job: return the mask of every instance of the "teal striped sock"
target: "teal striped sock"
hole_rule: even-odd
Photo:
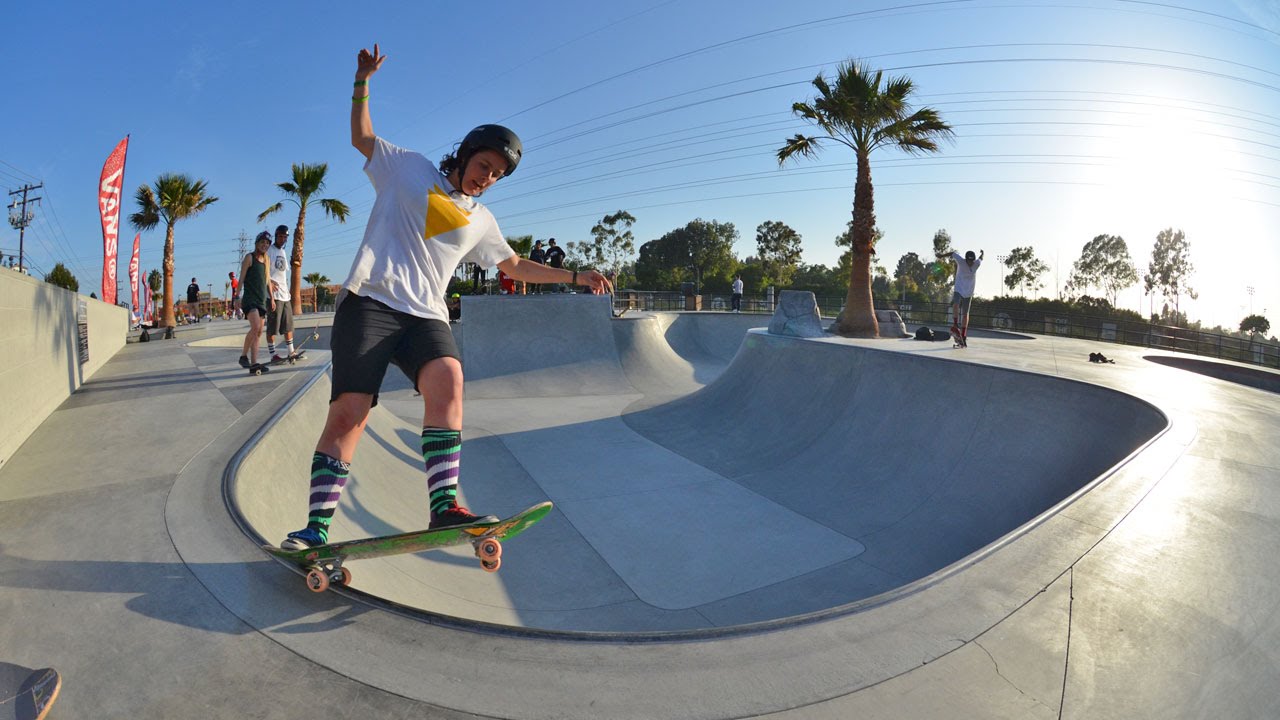
[[[459,472],[461,444],[461,433],[457,430],[434,428],[424,428],[421,435],[422,450],[427,476],[430,516],[433,522],[441,512],[457,506],[457,491]]]

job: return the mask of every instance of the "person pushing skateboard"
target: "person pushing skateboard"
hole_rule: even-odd
[[[429,526],[434,529],[498,520],[493,516],[478,516],[457,503],[464,381],[459,353],[449,326],[445,290],[453,271],[461,262],[495,265],[514,278],[535,283],[572,283],[600,292],[612,290],[606,277],[594,270],[572,271],[541,265],[518,257],[506,242],[491,212],[476,199],[501,178],[512,175],[522,158],[522,142],[512,130],[492,123],[474,128],[437,166],[421,154],[394,145],[373,133],[369,81],[387,59],[376,45],[359,51],[352,98],[351,143],[366,159],[364,168],[377,194],[362,241],[341,292],[332,330],[332,392],[326,420],[312,458],[307,527],[289,534],[280,547],[293,551],[323,545],[351,469],[351,462],[388,365],[395,364],[413,384],[424,400],[421,450],[425,466]]]
[[[976,283],[976,273],[982,262],[985,253],[982,249],[976,257],[972,250],[968,250],[963,257],[958,252],[938,253],[936,257],[940,260],[945,259],[953,260],[957,264],[952,299],[953,323],[951,331],[957,347],[967,347],[967,330],[971,303]]]

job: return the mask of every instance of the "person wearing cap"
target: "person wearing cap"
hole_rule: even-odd
[[[967,331],[970,307],[976,284],[976,273],[986,252],[982,249],[977,257],[970,249],[962,257],[958,252],[938,253],[936,257],[940,260],[949,259],[955,262],[956,270],[952,301],[953,320],[952,331],[960,345],[967,346]]]
[[[377,46],[359,51],[351,102],[351,143],[366,159],[364,169],[377,193],[365,232],[341,291],[331,334],[332,387],[328,413],[311,462],[306,528],[288,534],[281,547],[300,550],[328,542],[328,529],[350,473],[352,459],[389,364],[395,364],[424,398],[423,427],[420,446],[426,470],[426,504],[430,527],[439,528],[495,520],[493,516],[475,515],[458,503],[464,378],[459,353],[451,331],[445,292],[453,270],[465,261],[494,266],[516,279],[538,283],[569,282],[600,292],[610,289],[607,278],[593,270],[572,272],[541,265],[519,257],[506,242],[492,213],[477,200],[497,181],[516,172],[524,151],[518,135],[502,125],[490,124],[475,127],[437,165],[419,153],[392,144],[374,133],[370,110],[370,80],[387,59]]]
[[[270,287],[273,307],[267,317],[266,326],[267,352],[272,363],[280,363],[296,357],[293,339],[293,322],[289,272],[289,255],[285,248],[289,233],[288,226],[281,224],[275,230],[274,241],[268,249]],[[275,344],[276,335],[283,335],[286,342],[286,352],[283,356],[278,353]]]
[[[549,246],[546,251],[545,258],[548,265],[555,268],[562,268],[565,260],[566,254],[564,250],[558,246],[555,238],[550,238],[548,241]],[[561,284],[555,285],[555,292],[563,292],[564,290]]]
[[[530,252],[529,257],[530,261],[543,265],[547,264],[546,259],[546,253],[544,249],[544,244],[542,240],[536,240]],[[541,285],[534,285],[531,290],[532,293],[541,293]]]
[[[240,304],[239,300],[240,282],[234,271],[228,273],[229,278],[228,283],[230,287],[231,295],[230,305],[228,309],[228,318],[238,318]]]
[[[242,294],[241,309],[251,325],[246,334],[239,363],[242,367],[249,368],[259,365],[257,358],[259,339],[262,333],[266,318],[272,303],[268,277],[268,248],[271,243],[271,235],[264,230],[256,236],[253,251],[245,256],[241,268],[241,286]]]

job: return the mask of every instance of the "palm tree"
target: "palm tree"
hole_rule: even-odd
[[[313,311],[318,312],[320,286],[326,285],[330,282],[330,278],[319,272],[312,272],[305,276],[304,280],[313,286]]]
[[[313,200],[312,196],[323,190],[325,186],[324,178],[327,172],[327,163],[311,164],[292,164],[292,182],[277,183],[278,188],[286,194],[288,200],[298,206],[299,211],[294,230],[294,243],[291,258],[291,288],[300,288],[302,281],[301,269],[303,261],[306,217],[308,207],[314,202],[318,202],[328,216],[343,224],[350,212],[347,205],[336,199],[323,199]],[[279,202],[265,210],[256,218],[261,223],[268,216],[282,209],[284,202]],[[301,293],[293,293],[292,309],[295,314],[302,314]]]
[[[875,245],[874,227],[876,223],[869,157],[879,147],[889,145],[909,153],[938,152],[938,141],[953,138],[954,132],[935,109],[926,107],[913,111],[907,100],[914,90],[913,82],[906,76],[883,78],[883,71],[873,70],[861,61],[851,60],[838,66],[834,87],[821,74],[812,81],[819,94],[811,103],[793,103],[793,113],[817,125],[825,134],[810,137],[798,133],[776,152],[780,166],[794,156],[815,157],[822,148],[822,140],[833,140],[855,150],[857,166],[852,217],[853,228],[850,279],[845,309],[833,329],[839,334],[854,337],[878,337],[878,331],[871,294],[872,277],[871,266]]]
[[[173,302],[174,248],[174,227],[177,222],[198,215],[219,198],[207,195],[207,185],[205,180],[196,180],[185,174],[167,173],[159,176],[153,187],[143,184],[138,188],[135,197],[139,210],[128,217],[135,230],[146,231],[153,229],[162,221],[166,224],[166,236],[163,255],[163,285],[162,320],[165,327],[171,328],[176,326]]]

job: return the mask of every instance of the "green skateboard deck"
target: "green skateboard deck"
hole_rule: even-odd
[[[483,569],[495,573],[501,565],[502,540],[513,538],[546,516],[554,505],[550,502],[543,502],[508,518],[499,521],[431,530],[421,530],[386,536],[345,541],[299,550],[288,550],[269,545],[262,546],[266,552],[291,564],[305,574],[308,588],[315,592],[323,592],[333,584],[349,585],[353,574],[342,564],[349,559],[366,559],[445,548],[471,543]]]

